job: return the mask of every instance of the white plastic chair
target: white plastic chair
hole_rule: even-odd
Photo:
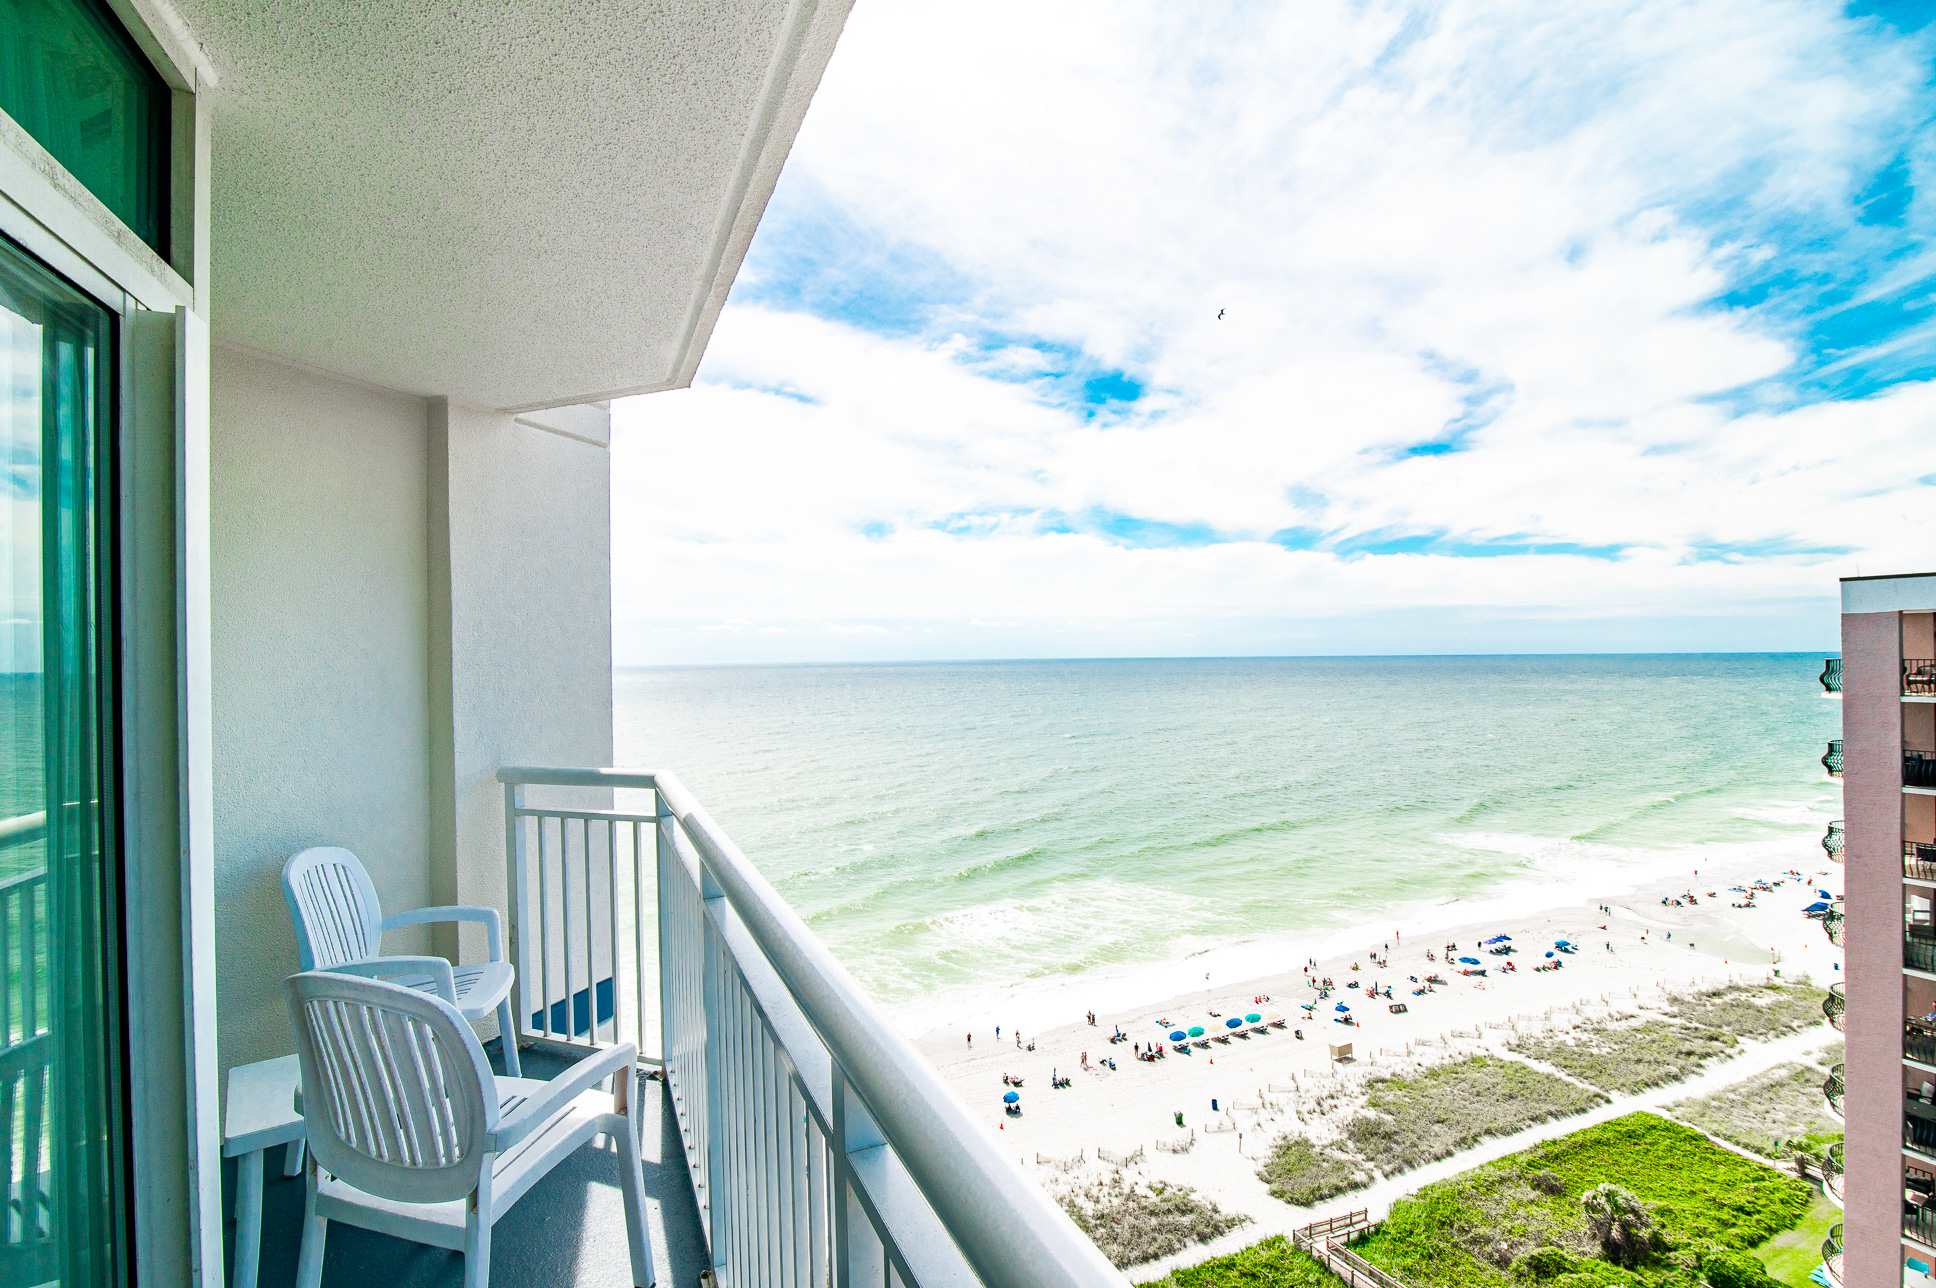
[[[516,1026],[510,1000],[514,970],[505,959],[499,913],[491,907],[463,905],[426,907],[384,918],[375,887],[362,864],[350,850],[334,847],[313,847],[294,855],[285,865],[281,881],[295,931],[302,970],[326,970],[379,957],[383,933],[403,927],[442,922],[472,922],[484,925],[490,961],[481,965],[460,966],[451,971],[456,1006],[466,1020],[477,1021],[497,1012],[506,1071],[514,1078],[521,1075]],[[428,989],[441,958],[396,956],[387,960],[420,964],[426,973],[411,986]]]
[[[491,1234],[495,1222],[564,1158],[602,1134],[617,1144],[634,1286],[652,1288],[652,1263],[646,1226],[634,1079],[636,1047],[626,1043],[586,1057],[553,1081],[493,1076],[477,1038],[449,998],[446,976],[432,993],[354,974],[318,971],[292,975],[285,985],[301,1070],[301,1108],[309,1144],[303,1234],[296,1281],[299,1288],[319,1288],[329,1221],[339,1221],[464,1254],[464,1288],[487,1288]],[[388,970],[388,964],[366,963],[360,970],[373,975]],[[614,1092],[599,1088],[607,1077],[615,1078]]]

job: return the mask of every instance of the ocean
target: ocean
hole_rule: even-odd
[[[911,1032],[954,1026],[963,1014],[1069,1005],[1073,996],[1155,1000],[1216,975],[1234,980],[1281,968],[1370,927],[1441,924],[1649,888],[1702,866],[1820,867],[1819,836],[1840,803],[1818,760],[1841,715],[1816,682],[1820,656],[1786,654],[1147,660],[637,669],[615,676],[618,763],[675,771],[841,960]]]

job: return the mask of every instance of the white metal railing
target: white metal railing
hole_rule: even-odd
[[[41,1243],[51,1235],[52,1198],[47,1186],[51,1144],[49,1107],[52,1096],[52,1007],[44,961],[49,948],[48,873],[45,866],[0,879],[0,1261],[7,1251]],[[46,819],[42,812],[0,820],[0,852],[44,839]]]
[[[601,1025],[614,1035],[649,1032],[645,972],[656,967],[661,1057],[715,1271],[721,1285],[909,1285],[1123,1285],[1126,1281],[1048,1196],[1003,1155],[802,921],[671,775],[627,770],[506,768],[497,775],[505,787],[511,954],[521,976],[515,1011],[528,1043],[577,1047],[598,1045]],[[533,805],[529,788],[650,793],[646,809]],[[600,1000],[601,974],[609,971],[610,1015]],[[650,883],[656,915],[644,911]]]

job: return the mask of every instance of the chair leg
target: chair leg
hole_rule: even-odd
[[[488,1288],[490,1273],[490,1260],[492,1216],[487,1207],[479,1203],[479,1195],[473,1194],[471,1207],[468,1215],[463,1253],[464,1257],[463,1288]]]
[[[307,1144],[302,1138],[285,1145],[284,1166],[284,1177],[294,1177],[302,1173]]]
[[[299,1260],[295,1282],[296,1288],[320,1288],[324,1259],[327,1228],[327,1220],[316,1214],[317,1188],[317,1175],[313,1161],[306,1171],[306,1186],[305,1207]]]
[[[626,1222],[634,1288],[653,1288],[654,1276],[651,1245],[647,1226],[640,1152],[638,1140],[637,1097],[633,1096],[618,1136],[621,1186],[626,1208]],[[630,1069],[620,1075],[627,1078],[634,1076]]]
[[[235,1252],[231,1278],[232,1288],[256,1288],[259,1262],[263,1181],[263,1150],[255,1150],[240,1156],[237,1163],[235,1208],[236,1220]]]
[[[513,1021],[513,1014],[508,995],[498,1006],[497,1012],[506,1076],[522,1077],[517,1038],[518,1031]]]

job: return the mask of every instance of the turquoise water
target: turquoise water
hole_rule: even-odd
[[[1648,656],[1106,661],[622,670],[616,686],[619,761],[676,772],[848,966],[890,1006],[909,1007],[954,993],[1025,990],[1111,976],[1161,981],[1163,962],[1423,915],[1448,903],[1547,906],[1635,888],[1704,860],[1819,866],[1821,825],[1840,805],[1816,758],[1839,729],[1840,705],[1822,697],[1815,655]]]

